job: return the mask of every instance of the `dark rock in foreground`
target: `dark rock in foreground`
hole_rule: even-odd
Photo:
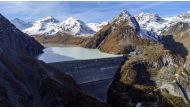
[[[42,53],[42,50],[44,47],[35,41],[34,38],[31,37],[23,33],[19,30],[4,17],[1,14],[0,17],[0,46],[2,50],[6,53],[10,55],[10,54],[14,54],[18,53],[22,55],[26,54],[29,55],[34,56],[40,53]]]

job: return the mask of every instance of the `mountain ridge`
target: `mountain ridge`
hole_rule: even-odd
[[[56,19],[51,16],[47,16],[49,17],[41,18],[43,19],[39,20],[32,22],[25,22],[17,18],[11,21],[17,28],[30,35],[37,35],[44,34],[53,35],[57,33],[57,32],[61,32],[77,36],[90,36],[94,34],[103,27],[103,26],[107,24],[105,22],[99,23],[85,23],[82,21],[71,17],[61,22],[60,21]],[[25,24],[31,24],[29,25],[25,26],[27,25]],[[14,20],[17,19],[16,21]]]

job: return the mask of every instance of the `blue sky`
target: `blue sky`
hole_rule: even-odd
[[[171,2],[167,1],[153,2],[137,1],[135,2],[129,1],[115,2],[117,1],[106,2],[100,1],[102,2],[88,1],[90,2],[85,1],[81,2],[62,1],[52,2],[54,1],[42,2],[37,1],[29,2],[30,1],[22,2],[15,2],[17,1],[12,2],[0,1],[0,13],[2,14],[9,19],[19,18],[28,21],[38,20],[44,17],[48,16],[52,16],[62,21],[69,17],[72,17],[83,20],[85,22],[97,22],[108,21],[110,20],[119,13],[123,10],[128,10],[131,14],[135,15],[140,13],[143,12],[156,13],[164,17],[174,16],[186,11],[190,11],[190,1],[184,2]]]

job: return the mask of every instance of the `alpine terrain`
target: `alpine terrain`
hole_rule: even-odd
[[[163,18],[157,14],[151,13],[141,13],[138,15],[134,15],[126,10],[124,10],[108,22],[96,23],[86,23],[80,20],[71,17],[61,22],[50,16],[37,21],[27,23],[18,19],[12,20],[13,25],[4,17],[0,15],[0,43],[1,45],[0,50],[1,58],[0,65],[1,69],[0,84],[0,105],[3,106],[190,106],[190,20],[190,12],[186,12],[174,17]],[[42,46],[47,44],[59,44],[79,46],[81,47],[99,50],[102,52],[121,56],[122,61],[119,66],[116,60],[102,62],[95,66],[94,63],[99,61],[95,59],[93,64],[91,64],[84,66],[84,60],[72,61],[60,64],[64,67],[59,67],[60,63],[48,64],[38,60],[36,58],[39,54],[43,52],[44,47]],[[106,90],[106,100],[104,103],[86,93],[73,79],[80,80],[80,77],[76,77],[74,73],[80,74],[88,79],[93,80],[93,84],[99,84],[106,80],[98,81],[94,81],[105,77],[91,76],[90,77],[88,71],[92,73],[101,71],[108,75],[109,72],[113,73],[114,77],[109,79],[109,83],[105,83],[103,84],[109,88],[101,88]],[[95,86],[85,83],[84,87],[92,92],[98,90]],[[69,68],[68,72],[72,72],[72,75],[68,76],[60,69],[65,68]],[[109,65],[112,65],[113,63],[117,65],[113,66],[116,70],[115,72],[111,72]],[[60,68],[59,70],[55,67],[56,65]],[[77,66],[76,66],[72,63],[77,63]],[[84,71],[79,73],[81,69]]]

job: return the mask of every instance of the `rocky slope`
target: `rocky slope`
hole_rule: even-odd
[[[127,11],[123,11],[105,26],[98,32],[95,35],[88,43],[84,44],[83,43],[83,47],[96,48],[98,47],[101,51],[116,54],[123,54],[128,53],[134,50],[135,46],[136,45],[140,45],[144,43],[148,43],[147,44],[154,39],[151,39],[145,35],[141,35],[140,32],[141,32],[140,27],[138,23],[134,17]]]
[[[44,34],[40,35],[35,35],[34,37],[37,41],[43,45],[44,44],[63,44],[76,46],[84,44],[85,46],[86,44],[86,43],[91,41],[92,38],[90,37],[81,37],[83,36],[79,37],[80,36],[76,37],[73,37],[75,36],[65,33],[60,32],[56,33],[57,34],[51,36],[50,38],[49,35]]]
[[[190,86],[189,81],[189,73],[185,67],[186,65],[184,59],[181,57],[171,53],[171,51],[166,49],[160,44],[152,44],[150,45],[143,45],[143,47],[137,49],[133,52],[128,55],[126,60],[123,64],[121,68],[118,72],[108,91],[108,96],[107,101],[113,106],[189,106],[189,99],[190,95],[189,90]]]
[[[157,32],[152,29],[146,31],[150,32],[149,37],[154,33],[159,36],[154,38],[147,37],[147,34],[141,34],[142,30],[142,27],[130,13],[126,11],[124,11],[116,17],[99,31],[95,34],[94,39],[83,45],[84,47],[97,48],[104,52],[118,54],[124,54],[127,58],[125,62],[121,66],[117,74],[108,91],[108,96],[107,101],[110,105],[115,106],[189,106],[189,100],[190,94],[189,90],[190,86],[189,81],[189,63],[183,55],[186,51],[182,51],[187,47],[181,43],[175,40],[175,37],[168,35],[169,33],[161,31],[159,35]],[[149,21],[164,22],[166,21],[155,15],[151,15],[153,19]],[[180,26],[180,30],[176,27],[173,28],[177,29],[178,31],[185,32],[181,27],[189,28],[186,24],[185,26]],[[176,49],[171,49],[173,47],[178,48]],[[158,17],[155,20],[154,17]],[[173,32],[177,30],[171,30]],[[157,40],[153,39],[157,38]],[[166,30],[169,31],[170,29]]]
[[[42,52],[43,47],[32,38],[25,34],[20,31],[13,25],[4,17],[0,14],[0,42],[1,46],[0,47],[0,73],[1,71],[0,78],[0,106],[106,106],[104,104],[89,96],[88,96],[82,91],[71,77],[42,62],[35,59],[34,56]]]

